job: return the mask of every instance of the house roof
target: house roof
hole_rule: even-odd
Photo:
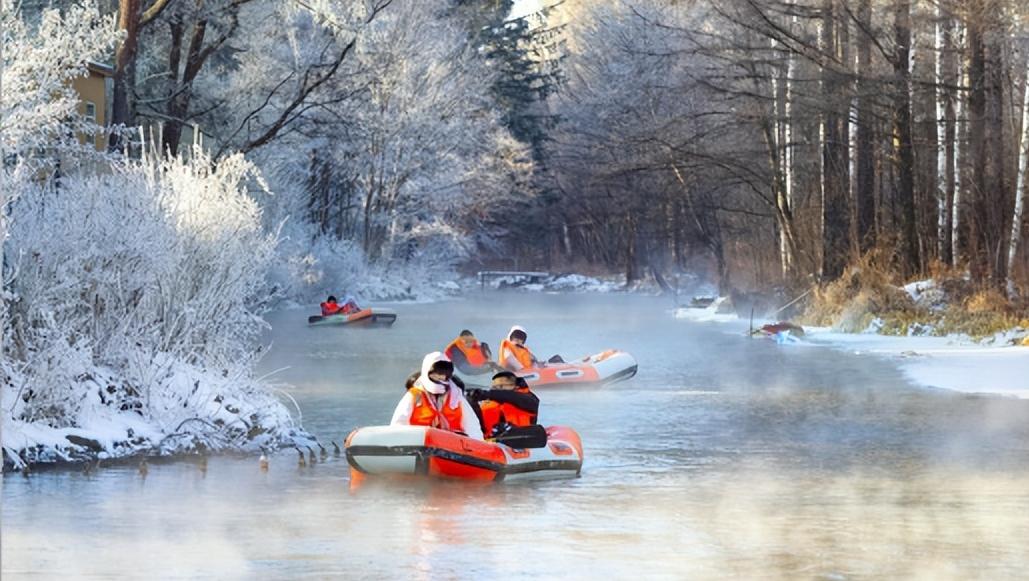
[[[87,61],[86,66],[89,71],[105,76],[114,76],[115,70],[113,66],[107,64],[91,61]]]

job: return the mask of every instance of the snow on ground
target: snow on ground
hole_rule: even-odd
[[[948,299],[947,294],[934,279],[924,279],[926,280],[915,281],[901,287],[911,298],[915,303],[935,311],[942,311],[948,306]]]
[[[552,291],[575,292],[612,292],[620,289],[622,285],[612,281],[606,281],[595,278],[573,273],[569,274],[558,275],[547,281],[544,285],[545,290]]]
[[[626,289],[623,282],[612,280],[606,280],[574,273],[550,274],[545,277],[533,277],[515,274],[496,277],[489,280],[487,284],[493,289],[517,290],[531,292],[577,292],[604,293],[622,291]]]
[[[977,343],[964,336],[929,337],[921,336],[887,336],[869,332],[856,334],[837,332],[829,328],[816,328],[808,327],[804,338],[789,343],[800,343],[851,352],[857,355],[881,357],[894,360],[903,372],[913,383],[924,386],[968,393],[994,394],[1029,399],[1029,346],[1017,346],[1017,334],[1001,334],[987,343]],[[742,321],[733,313],[718,313],[718,307],[725,299],[718,299],[706,308],[677,308],[673,314],[677,318],[694,322],[735,323],[733,333]],[[914,282],[908,292],[922,294],[933,289],[925,284],[916,289]],[[765,322],[755,322],[755,328]]]
[[[27,464],[111,459],[139,455],[173,455],[198,452],[239,451],[250,452],[287,445],[316,445],[313,439],[293,419],[288,408],[265,386],[250,378],[226,372],[206,371],[166,358],[168,363],[138,392],[128,384],[124,373],[99,367],[78,375],[56,396],[41,405],[35,403],[35,390],[14,373],[15,380],[0,388],[0,402],[7,413],[0,414],[0,429],[5,468],[22,468]]]
[[[674,314],[675,318],[699,322],[731,322],[740,320],[735,311],[724,309],[725,297],[714,299],[707,307],[682,307],[675,309]]]
[[[988,393],[1029,398],[1029,348],[1018,346],[977,344],[962,336],[936,337],[895,337],[870,333],[854,334],[841,333],[822,328],[808,329],[807,339],[812,343],[852,352],[896,359],[900,368],[911,381],[920,385],[969,393]]]

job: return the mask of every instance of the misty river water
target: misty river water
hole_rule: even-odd
[[[965,395],[910,386],[892,362],[820,348],[747,339],[742,326],[702,324],[673,319],[668,299],[612,295],[509,295],[492,293],[464,301],[395,305],[399,321],[390,329],[307,328],[305,309],[272,312],[262,373],[289,367],[271,376],[300,402],[304,426],[330,448],[355,426],[385,424],[403,392],[402,383],[427,351],[439,349],[466,327],[494,346],[512,323],[524,325],[537,355],[580,356],[616,347],[631,352],[639,362],[639,375],[627,382],[597,389],[539,389],[542,423],[569,425],[581,433],[586,457],[581,479],[481,486],[450,482],[381,484],[348,494],[348,466],[342,457],[300,469],[292,449],[273,455],[269,472],[260,472],[256,457],[214,457],[205,468],[189,460],[154,464],[144,480],[133,465],[103,468],[92,474],[62,469],[2,478],[2,578],[207,578],[488,579],[553,578],[994,579],[1029,577],[1029,401]]]

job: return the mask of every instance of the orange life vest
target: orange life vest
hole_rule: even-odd
[[[533,355],[529,349],[523,345],[516,344],[509,339],[505,339],[501,343],[499,351],[498,361],[500,365],[506,368],[507,353],[510,352],[522,366],[524,368],[528,368],[533,367]]]
[[[321,306],[322,316],[328,316],[333,315],[338,313],[342,309],[338,303],[322,302],[320,306]]]
[[[532,425],[536,423],[536,416],[512,404],[487,400],[480,403],[485,436],[488,437],[492,430],[500,420],[502,414],[505,421],[513,426],[519,427]],[[517,393],[529,393],[529,388],[516,388]]]
[[[449,387],[440,410],[435,407],[435,398],[418,387],[413,387],[408,391],[414,399],[411,415],[409,421],[410,425],[427,426],[450,431],[458,431],[463,427],[462,408],[461,404],[451,409],[451,396],[453,389]]]
[[[474,367],[482,367],[487,361],[485,356],[478,341],[474,341],[473,348],[467,348],[462,339],[458,338],[453,341],[443,352],[453,361],[452,350],[457,349],[463,354],[468,364]]]

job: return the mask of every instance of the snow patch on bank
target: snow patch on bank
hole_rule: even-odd
[[[855,334],[840,333],[823,328],[808,329],[808,338],[812,343],[862,354],[869,354],[896,359],[901,369],[911,381],[920,385],[968,393],[987,393],[1029,398],[1029,348],[998,344],[987,345],[976,343],[964,336],[934,337],[893,337],[869,333]]]
[[[698,322],[732,322],[740,320],[738,315],[727,307],[728,303],[726,297],[720,297],[715,299],[705,306],[695,306],[681,307],[674,310],[674,318]]]
[[[1029,346],[1017,346],[1018,339],[1024,334],[1017,331],[999,334],[985,341],[978,342],[966,336],[956,335],[942,337],[922,336],[889,336],[876,334],[873,325],[867,332],[854,334],[835,331],[826,327],[805,327],[806,334],[804,338],[791,337],[791,344],[803,344],[847,351],[856,355],[882,357],[895,361],[908,379],[918,385],[966,393],[993,394],[1029,399]],[[675,318],[694,322],[739,324],[741,320],[735,314],[718,312],[725,299],[721,297],[705,307],[685,307],[674,310]],[[913,283],[904,289],[925,302],[934,289],[931,284]]]
[[[498,276],[487,279],[486,286],[494,290],[517,290],[531,292],[567,292],[606,293],[624,290],[624,284],[611,280],[605,280],[574,273],[565,273],[561,274],[547,274],[543,276],[539,276],[524,274],[512,274],[504,276]]]
[[[11,411],[0,415],[4,464],[17,470],[28,464],[118,458],[136,455],[170,455],[197,452],[242,451],[251,452],[283,445],[314,444],[312,438],[297,426],[287,407],[264,386],[251,379],[227,371],[211,372],[165,358],[165,363],[148,369],[149,378],[130,378],[112,369],[99,367],[80,373],[56,396],[37,392],[31,379],[12,373],[0,393],[3,408]]]
[[[527,273],[489,277],[486,282],[486,287],[495,290],[510,290],[530,292],[565,293],[614,293],[618,292],[639,293],[659,293],[661,289],[650,279],[639,280],[627,286],[622,276],[593,277],[576,273]],[[480,286],[481,282],[475,278],[470,280],[476,286]]]

